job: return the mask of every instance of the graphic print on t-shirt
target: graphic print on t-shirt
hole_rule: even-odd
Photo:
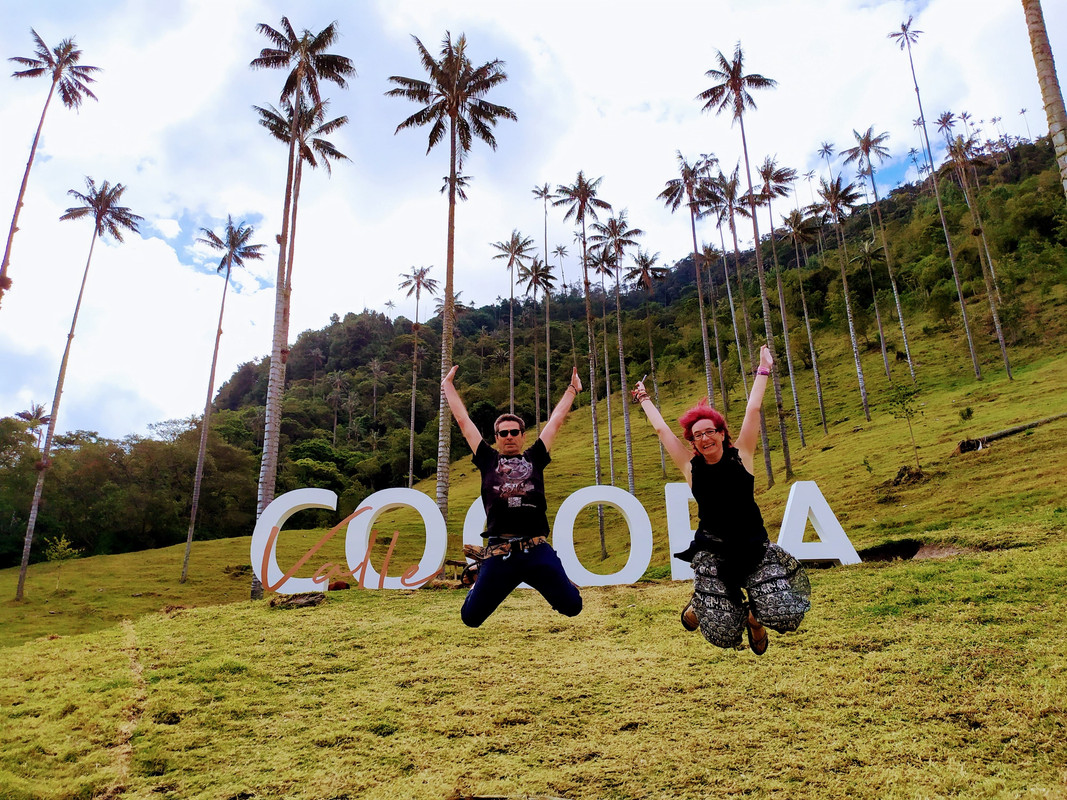
[[[531,491],[535,488],[530,480],[533,472],[533,465],[523,457],[511,458],[501,457],[498,463],[497,468],[499,495],[507,498],[509,507],[518,507],[522,505],[522,500],[526,493]]]

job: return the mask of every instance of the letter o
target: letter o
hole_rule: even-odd
[[[276,558],[276,543],[267,554],[266,550],[272,529],[276,526],[280,529],[291,516],[301,510],[312,508],[336,510],[337,496],[333,491],[317,488],[305,488],[288,492],[276,498],[263,511],[254,529],[250,546],[250,555],[253,572],[264,586],[272,586],[282,579],[284,572],[278,565]],[[293,594],[307,592],[321,592],[326,590],[326,584],[309,578],[293,578],[287,580],[274,590],[280,594]],[[266,575],[261,574],[265,555],[267,559]]]
[[[373,493],[360,504],[360,508],[369,507],[372,511],[360,515],[351,520],[347,529],[345,543],[346,560],[350,571],[356,571],[367,556],[370,534],[374,521],[384,512],[397,507],[411,507],[422,517],[426,530],[426,536],[423,555],[419,562],[416,574],[410,578],[408,585],[403,584],[400,577],[386,577],[383,584],[385,589],[410,589],[414,585],[427,580],[442,569],[447,547],[447,532],[445,522],[433,500],[428,496],[414,489],[402,488],[390,488]],[[368,562],[365,575],[364,588],[377,590],[381,577]]]
[[[568,577],[579,586],[600,586],[637,583],[648,567],[651,560],[653,544],[651,521],[638,499],[621,488],[601,485],[585,487],[570,495],[561,505],[555,517],[553,531],[553,542]],[[604,575],[591,572],[579,562],[574,549],[573,528],[578,512],[592,504],[609,505],[621,512],[628,526],[630,541],[630,555],[624,567],[614,574]]]

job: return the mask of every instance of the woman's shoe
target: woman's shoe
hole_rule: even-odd
[[[746,623],[746,629],[749,648],[758,656],[765,653],[769,644],[769,636],[765,627],[761,626],[762,636],[758,638],[754,638],[752,623]]]
[[[684,628],[689,631],[694,631],[698,629],[699,623],[695,610],[691,602],[690,602],[681,613],[681,622]]]

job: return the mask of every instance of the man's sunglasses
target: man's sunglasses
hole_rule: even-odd
[[[523,432],[518,428],[514,428],[510,429],[502,429],[495,432],[498,437],[504,438],[509,436],[513,437],[517,437],[521,436]]]

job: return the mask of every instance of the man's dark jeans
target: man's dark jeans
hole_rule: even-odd
[[[488,618],[511,592],[524,582],[539,592],[557,612],[569,616],[576,616],[582,611],[582,599],[578,588],[568,579],[557,553],[545,542],[526,551],[516,548],[509,556],[499,555],[485,560],[481,565],[476,582],[466,596],[461,612],[462,622],[471,627],[478,627]]]

